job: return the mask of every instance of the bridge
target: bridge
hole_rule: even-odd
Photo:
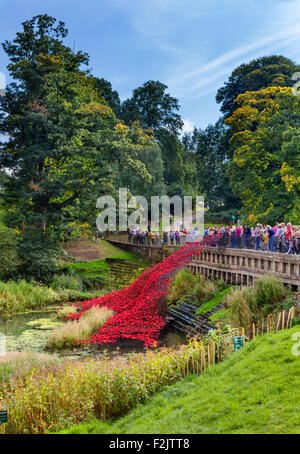
[[[231,284],[244,285],[253,285],[254,281],[262,277],[266,274],[272,275],[284,284],[290,285],[294,291],[300,291],[300,255],[286,255],[288,254],[266,252],[248,249],[223,248],[213,247],[203,247],[199,257],[192,260],[187,266],[194,274],[201,274],[210,279],[221,279]],[[180,249],[181,246],[171,245],[162,245],[134,244],[128,241],[127,235],[122,236],[110,235],[106,239],[110,242],[151,262],[156,263]]]

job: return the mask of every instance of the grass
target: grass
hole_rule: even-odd
[[[292,338],[293,334],[300,331],[300,325],[291,329],[267,335],[255,339],[244,349],[237,352],[226,361],[210,368],[200,377],[193,376],[176,383],[154,396],[148,404],[140,405],[126,416],[116,421],[100,421],[95,419],[91,422],[76,426],[61,433],[81,434],[85,433],[100,434],[108,433],[113,434],[225,434],[277,434],[300,433],[300,358],[292,355],[292,346],[296,343]]]
[[[225,296],[229,293],[230,289],[231,288],[227,288],[222,291],[218,293],[210,300],[203,304],[197,309],[196,314],[197,315],[202,315],[207,313],[214,309],[217,306],[223,301]]]
[[[103,294],[103,291],[83,292],[84,291],[65,288],[58,288],[54,289],[34,282],[29,283],[24,280],[18,281],[8,281],[6,282],[0,281],[0,314],[6,314],[19,313],[65,303],[67,301],[73,302],[86,300]]]
[[[106,288],[111,286],[118,287],[120,283],[115,280],[111,280],[110,263],[105,259],[114,259],[123,260],[130,263],[140,264],[143,270],[148,263],[131,253],[122,251],[118,248],[116,248],[119,253],[111,254],[107,257],[86,262],[80,262],[69,264],[67,266],[70,272],[81,279],[83,285],[86,290],[94,290]],[[138,277],[133,274],[132,277]]]
[[[17,352],[6,352],[4,356],[0,356],[0,391],[1,389],[1,383],[7,382],[11,379],[19,379],[29,374],[33,369],[37,371],[45,369],[53,371],[63,365],[64,360],[55,355],[52,355],[45,353]]]
[[[65,325],[57,328],[52,331],[47,344],[48,348],[59,350],[74,347],[74,343],[88,338],[98,329],[102,327],[106,322],[110,318],[113,316],[113,312],[105,307],[100,308],[96,306],[83,313],[79,320],[68,320]]]

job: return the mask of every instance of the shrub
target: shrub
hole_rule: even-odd
[[[233,289],[225,300],[224,305],[228,310],[226,314],[230,319],[234,326],[239,327],[241,326],[248,327],[250,323],[256,322],[269,314],[278,312],[285,308],[291,307],[293,304],[289,303],[287,299],[289,291],[285,286],[274,278],[272,277],[266,276],[255,282],[254,287],[245,287]]]
[[[0,313],[19,312],[30,309],[34,309],[40,307],[45,307],[51,305],[57,304],[62,301],[60,295],[52,289],[37,283],[30,283],[24,280],[21,280],[17,282],[12,281],[4,282],[0,281]]]
[[[103,326],[109,318],[113,316],[113,311],[110,310],[104,307],[100,308],[95,306],[83,313],[79,320],[70,320],[63,326],[53,330],[48,341],[48,347],[50,348],[61,349],[75,347],[75,342],[89,338],[95,331]]]
[[[179,302],[183,297],[188,292],[192,291],[195,286],[197,281],[191,271],[185,268],[177,273],[170,286],[167,297],[167,301],[169,305],[173,305]]]
[[[69,289],[82,291],[82,282],[80,278],[81,277],[65,274],[55,274],[53,277],[52,281],[49,286],[55,290],[60,290]]]
[[[0,230],[0,252],[1,250],[0,259],[0,279],[6,279],[15,276],[18,266],[19,261],[17,251],[17,236],[13,230],[9,229]]]

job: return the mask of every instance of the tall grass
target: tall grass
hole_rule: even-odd
[[[37,284],[29,283],[23,280],[17,282],[13,281],[4,282],[0,280],[0,313],[19,312],[23,311],[27,309],[32,309],[44,307],[51,305],[57,304],[61,301],[61,297],[58,292],[48,287]]]
[[[0,387],[0,408],[6,408],[10,416],[6,429],[7,433],[41,433],[49,431],[56,431],[75,423],[81,422],[95,416],[99,418],[114,418],[125,414],[136,405],[147,400],[152,395],[163,387],[172,383],[183,377],[197,372],[203,352],[203,343],[199,340],[176,349],[162,349],[139,354],[130,355],[126,361],[119,357],[111,361],[105,359],[68,362],[56,370],[48,369],[34,369],[22,377],[17,378],[13,377]]]
[[[233,289],[225,299],[224,304],[227,309],[225,314],[227,319],[231,321],[232,325],[238,327],[242,326],[246,328],[252,323],[256,323],[257,321],[271,313],[281,310],[281,305],[288,297],[290,293],[288,288],[274,278],[269,276],[264,276],[263,278],[255,282],[254,287],[242,287]]]
[[[57,369],[63,365],[64,360],[53,354],[25,352],[6,352],[5,356],[0,356],[0,390],[5,381],[6,385],[11,379],[20,379],[29,374],[33,369],[37,371],[48,370],[51,370],[53,374]]]
[[[65,325],[58,328],[52,331],[47,346],[58,350],[73,347],[74,348],[76,342],[90,337],[97,329],[101,328],[108,319],[113,316],[113,312],[105,307],[101,308],[95,306],[83,313],[79,320],[68,320]]]
[[[79,284],[77,283],[78,290],[76,286],[75,278],[70,277],[70,279],[64,278],[56,280],[53,286],[56,288],[49,287],[36,282],[28,282],[24,280],[14,281],[0,281],[0,314],[23,312],[27,310],[31,310],[38,309],[63,303],[67,301],[72,302],[86,300],[107,293],[110,289],[106,289],[101,291],[85,292],[79,289]],[[74,288],[67,288],[68,283]],[[66,282],[66,287],[63,287],[63,282]]]

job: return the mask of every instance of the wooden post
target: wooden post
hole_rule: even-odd
[[[282,328],[280,329],[284,329],[285,327],[285,310],[283,310],[282,315]]]
[[[253,322],[252,326],[253,334],[252,332],[253,336],[252,336],[254,339],[255,335],[255,325]]]
[[[281,319],[281,313],[279,313],[277,324],[276,329],[276,333],[278,331]]]
[[[289,327],[289,325],[291,314],[291,312],[292,308],[291,308],[288,313],[288,315],[286,325],[286,329],[290,328]]]
[[[263,336],[264,332],[264,318],[262,318],[262,322],[261,333]]]

